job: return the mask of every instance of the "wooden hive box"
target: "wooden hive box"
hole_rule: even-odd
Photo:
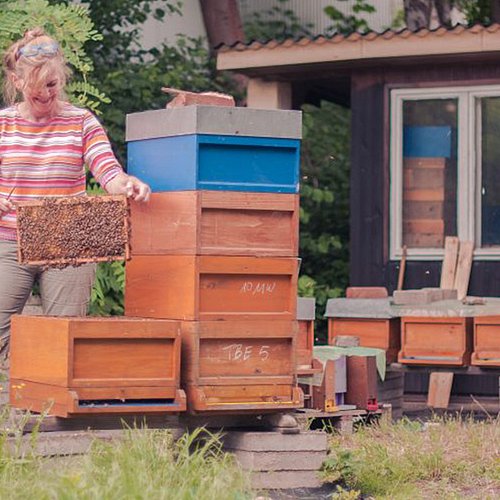
[[[475,317],[473,321],[473,350],[471,360],[472,365],[500,367],[500,316],[485,316],[483,317]]]
[[[21,264],[60,266],[90,262],[107,261],[128,259],[129,252],[128,202],[124,196],[83,196],[70,198],[47,198],[34,201],[21,202],[17,204],[18,244],[18,259]]]
[[[181,108],[176,108],[135,113],[127,116],[128,173],[135,175],[149,184],[154,192],[196,190],[273,192],[282,193],[298,193],[299,179],[301,125],[301,112],[285,110],[265,110],[211,106],[189,106]]]
[[[385,319],[373,318],[328,318],[328,343],[335,346],[335,338],[339,336],[354,336],[359,338],[359,346],[378,348],[385,350],[387,363],[396,362],[400,346],[400,322],[399,318],[389,318]]]
[[[399,362],[404,364],[466,366],[470,363],[472,344],[472,318],[452,317],[418,317],[404,316],[401,322],[401,350],[398,357]]]
[[[67,417],[97,413],[161,413],[184,411],[186,407],[184,394],[180,387],[180,359],[181,335],[179,322],[136,318],[100,318],[25,316],[15,315],[12,319],[11,337],[10,402],[13,407],[39,412],[48,411],[52,416]]]
[[[315,298],[310,298],[298,297],[297,302],[297,317],[298,323],[297,346],[296,350],[297,356],[297,374],[305,376],[315,372],[312,365],[313,359],[314,337],[315,305]]]
[[[180,255],[154,256],[134,256],[126,265],[125,312],[126,316],[190,320],[261,319],[281,319],[296,320],[296,307],[298,259],[290,258],[214,256],[190,256]]]
[[[182,321],[182,382],[188,398],[188,411],[195,413],[267,412],[272,411],[297,408],[303,406],[302,392],[297,387],[295,360],[295,341],[297,333],[297,321],[227,320],[229,321]]]
[[[270,193],[197,191],[178,191],[174,192],[153,193],[148,203],[131,202],[131,255],[160,255],[171,254],[273,256],[291,257],[298,255],[298,221],[299,195]]]
[[[400,320],[392,314],[389,298],[368,299],[362,298],[340,298],[338,299],[328,299],[325,315],[328,319],[328,343],[334,346],[336,336],[352,336],[359,337],[359,346],[377,348],[385,350],[387,363],[396,361],[400,346]]]

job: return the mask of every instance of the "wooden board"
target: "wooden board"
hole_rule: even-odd
[[[11,348],[11,374],[10,401],[13,407],[41,412],[50,405],[50,414],[63,417],[88,413],[113,413],[182,411],[186,407],[180,390],[180,364],[181,332],[179,322],[136,318],[86,318],[31,316],[16,316],[12,317]]]
[[[22,264],[62,267],[68,265],[104,261],[129,259],[128,201],[124,196],[81,196],[70,198],[47,198],[35,201],[19,202],[17,206],[18,261]]]
[[[473,241],[462,241],[460,244],[455,280],[453,288],[457,290],[457,297],[459,301],[466,297],[469,284],[470,275],[472,266],[474,245]]]
[[[388,293],[387,288],[383,287],[347,287],[346,292],[346,298],[383,298],[388,297]]]
[[[441,289],[453,289],[455,285],[455,278],[458,255],[459,243],[458,237],[446,237],[445,240],[444,256],[441,273],[440,286]]]
[[[427,404],[429,407],[436,408],[445,409],[448,407],[454,375],[453,372],[433,372],[430,374]]]
[[[133,255],[165,255],[170,254],[274,256],[292,257],[298,254],[298,222],[299,195],[266,193],[219,191],[178,191],[174,192],[153,193],[148,204],[131,202],[131,249]]]
[[[298,259],[293,258],[214,256],[166,255],[165,256],[149,255],[147,256],[135,256],[126,264],[125,314],[129,316],[189,320],[216,320],[254,318],[259,319],[287,319],[291,320],[296,319]]]

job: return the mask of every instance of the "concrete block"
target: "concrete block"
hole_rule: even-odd
[[[444,290],[440,288],[436,288],[426,287],[426,288],[421,289],[427,291],[431,294],[430,295],[431,302],[437,301],[444,300]]]
[[[308,321],[315,320],[315,307],[316,299],[314,298],[298,297],[297,302],[297,320],[306,320]]]
[[[251,482],[254,489],[282,489],[285,485],[287,489],[304,488],[319,488],[322,484],[317,471],[306,470],[308,471],[289,471],[267,472],[256,472],[251,475]]]
[[[326,458],[326,451],[294,451],[294,453],[273,451],[253,451],[233,450],[232,452],[243,469],[251,471],[276,471],[311,470],[315,471],[319,470],[323,462]]]
[[[124,438],[124,430],[107,430],[105,431],[84,431],[40,433],[33,444],[33,437],[29,434],[23,436],[20,441],[18,437],[9,437],[6,441],[6,446],[9,452],[15,456],[23,456],[32,452],[37,456],[46,456],[80,455],[88,452],[92,444],[96,439],[109,442]]]
[[[270,452],[271,451],[287,452],[306,451],[327,451],[327,434],[320,431],[312,431],[295,434],[286,435],[278,432],[253,432],[231,431],[225,434],[222,438],[225,449],[231,450],[254,451]]]
[[[442,289],[443,295],[443,299],[441,300],[457,300],[458,298],[458,291],[455,289]]]
[[[393,301],[395,305],[420,305],[427,304],[432,302],[433,292],[429,290],[421,289],[417,289],[413,290],[398,290],[394,291],[393,296]]]

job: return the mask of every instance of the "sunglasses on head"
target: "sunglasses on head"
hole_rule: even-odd
[[[29,57],[35,57],[41,55],[53,56],[57,54],[59,50],[59,44],[55,42],[44,42],[39,44],[33,44],[27,45],[19,49],[18,54],[18,59],[20,56]]]

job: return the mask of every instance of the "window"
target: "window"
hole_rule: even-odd
[[[500,86],[471,87],[437,89],[391,90],[391,259],[400,258],[404,244],[410,259],[442,259],[445,236],[458,236],[462,240],[474,240],[476,259],[500,259]]]

